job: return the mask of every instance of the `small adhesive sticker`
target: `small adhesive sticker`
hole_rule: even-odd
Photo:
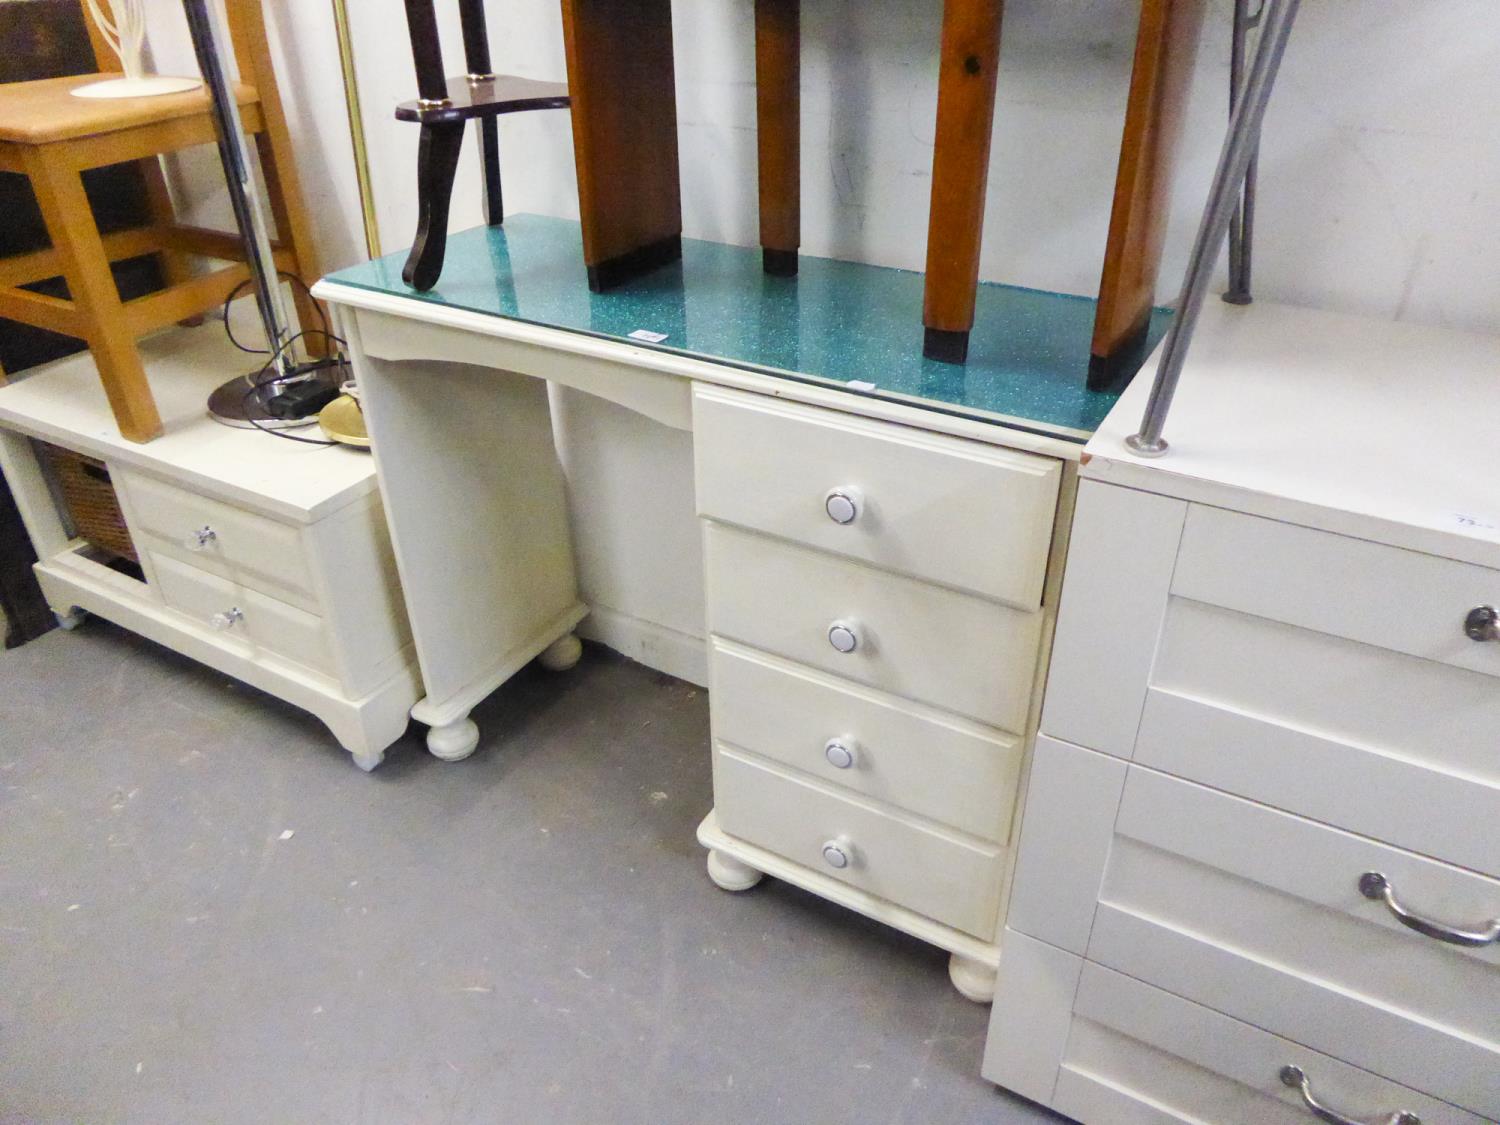
[[[667,339],[669,334],[665,333],[658,333],[643,329],[639,329],[628,333],[629,338],[635,339],[640,341],[654,344],[659,343]]]
[[[1500,522],[1494,519],[1467,514],[1454,512],[1450,517],[1459,530],[1469,534],[1492,538],[1500,537]]]
[[[876,389],[877,384],[873,382],[858,380],[852,380],[847,383],[848,388],[863,391],[872,391]]]

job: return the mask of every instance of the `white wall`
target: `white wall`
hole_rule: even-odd
[[[1500,330],[1500,32],[1492,0],[1312,0],[1305,4],[1265,130],[1256,289],[1264,298],[1492,332]],[[1100,273],[1138,5],[1137,0],[1009,0],[982,269],[983,278],[1092,295]],[[924,262],[940,11],[939,0],[804,0],[803,252],[913,268]],[[685,234],[752,245],[756,240],[751,0],[675,0]],[[356,261],[363,247],[329,0],[266,0],[303,171],[328,268]],[[691,521],[688,444],[664,438],[661,457],[570,458],[575,496],[653,496],[668,475],[670,504],[643,505],[635,521],[578,520],[587,596],[664,623],[699,619],[694,600],[663,609],[659,589],[637,590],[608,560],[631,558],[641,543],[677,543],[676,576],[685,599],[701,598]],[[392,106],[415,93],[401,0],[350,0],[382,238],[387,252],[408,246],[415,221],[415,127],[392,120]],[[1175,291],[1224,128],[1229,0],[1211,0],[1160,293],[1168,301]],[[502,121],[507,210],[577,217],[568,116],[550,111]],[[491,32],[497,70],[561,80],[564,70],[558,0],[493,0]],[[573,424],[591,439],[639,447],[641,434],[606,411],[576,408]],[[158,60],[181,56],[187,38],[174,0],[152,0]],[[469,144],[453,209],[455,229],[479,223],[478,174]],[[455,0],[437,0],[451,72],[461,69]]]

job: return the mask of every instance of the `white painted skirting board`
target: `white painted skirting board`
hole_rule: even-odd
[[[648,667],[705,688],[709,685],[706,638],[689,635],[660,624],[601,605],[595,605],[576,630],[580,636],[600,643]]]

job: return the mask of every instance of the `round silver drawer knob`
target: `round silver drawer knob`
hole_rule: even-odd
[[[830,519],[841,525],[852,524],[859,516],[861,498],[858,489],[846,488],[831,489],[825,496],[825,510]]]
[[[848,622],[840,621],[832,624],[828,630],[828,640],[832,647],[840,653],[847,654],[855,652],[859,644],[859,638],[855,626]]]
[[[235,607],[226,611],[214,614],[210,619],[210,624],[215,630],[222,631],[229,630],[244,620],[243,612],[239,608]]]
[[[841,837],[836,839],[825,842],[822,849],[822,854],[825,861],[829,866],[840,870],[848,868],[851,863],[851,847],[845,838]]]
[[[206,526],[200,529],[189,532],[184,538],[184,545],[189,551],[200,552],[204,550],[211,544],[216,541],[217,535],[211,527]]]
[[[841,770],[849,769],[854,766],[857,754],[857,743],[850,739],[844,738],[837,738],[828,741],[825,746],[825,757],[829,764]]]

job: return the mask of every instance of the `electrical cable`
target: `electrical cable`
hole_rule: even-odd
[[[320,304],[314,299],[306,282],[295,274],[278,270],[278,277],[299,286],[318,313],[322,328],[303,330],[289,337],[273,352],[268,348],[257,348],[244,345],[235,337],[230,320],[230,305],[253,280],[248,278],[234,287],[225,299],[222,315],[226,336],[238,350],[251,354],[269,356],[261,368],[247,377],[250,384],[244,395],[245,401],[267,387],[300,379],[313,372],[330,368],[341,368],[348,378],[349,370],[346,356],[347,342],[330,331],[328,320]],[[279,362],[296,342],[317,335],[337,346],[337,354],[303,366],[292,375],[276,374],[267,376],[276,369]],[[247,412],[246,420],[257,430],[281,439],[309,445],[330,447],[342,444],[336,441],[299,437],[262,424]]]
[[[345,341],[328,331],[313,329],[297,333],[287,339],[275,353],[270,354],[265,364],[256,372],[248,377],[251,384],[243,395],[246,400],[267,387],[295,381],[314,371],[336,368],[348,373],[347,360],[342,352],[304,367],[292,375],[273,373],[279,360],[296,342],[310,336],[322,336],[342,348],[348,347]],[[268,426],[247,415],[246,419],[257,430],[278,438],[303,444],[328,447],[343,444],[336,441],[299,437]]]

